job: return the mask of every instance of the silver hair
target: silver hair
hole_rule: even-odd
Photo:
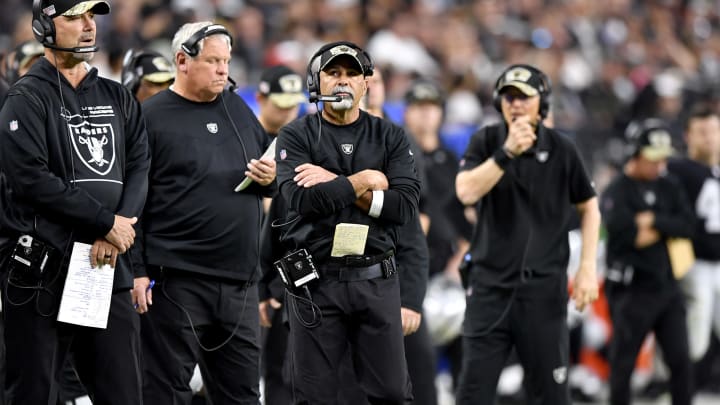
[[[181,45],[190,38],[197,32],[211,25],[215,25],[215,23],[208,21],[202,21],[200,22],[186,23],[177,31],[173,38],[171,48],[174,56],[179,52],[183,52]],[[231,38],[223,33],[211,34],[212,35],[222,35],[225,41],[228,45],[230,51],[232,51]],[[199,53],[202,51],[203,45],[206,37],[198,41],[197,45]]]

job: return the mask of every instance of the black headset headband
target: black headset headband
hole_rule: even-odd
[[[42,8],[43,0],[33,0],[32,11],[33,14],[32,29],[34,36],[38,41],[45,46],[48,45],[54,45],[55,41],[55,25],[51,18],[43,13]]]
[[[374,72],[374,64],[369,54],[357,45],[348,41],[337,41],[325,45],[312,55],[307,66],[306,73],[306,82],[309,95],[309,101],[312,103],[318,101],[317,97],[320,95],[319,84],[320,62],[318,59],[327,51],[337,46],[346,46],[353,49],[358,52],[362,70],[364,76],[372,76]]]
[[[129,49],[126,53],[123,59],[123,64],[121,72],[121,83],[134,94],[136,93],[141,81],[141,77],[137,73],[138,65],[141,59],[147,56],[154,56],[155,53],[144,51],[136,52],[132,49]]]
[[[202,28],[196,32],[189,38],[181,44],[181,48],[188,56],[194,57],[198,55],[200,51],[199,42],[209,36],[220,34],[226,35],[230,40],[230,46],[233,42],[232,36],[225,27],[219,24],[212,24]]]
[[[498,111],[502,113],[500,87],[503,84],[506,74],[514,69],[522,68],[528,70],[533,74],[540,78],[540,84],[537,89],[540,97],[540,110],[539,112],[542,118],[546,117],[549,111],[550,105],[551,85],[550,80],[546,74],[539,69],[531,65],[525,64],[514,64],[505,69],[495,82],[493,93],[494,106]]]
[[[625,158],[628,159],[638,155],[641,149],[639,144],[640,142],[641,135],[652,130],[659,129],[667,131],[667,124],[662,119],[653,117],[649,118],[641,119],[631,121],[626,128],[624,134],[626,143],[624,153],[625,151]]]

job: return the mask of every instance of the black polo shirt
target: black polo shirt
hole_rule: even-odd
[[[533,148],[511,161],[498,183],[475,205],[477,220],[470,247],[473,276],[488,286],[515,287],[520,281],[523,268],[531,270],[534,277],[566,272],[569,255],[568,230],[575,204],[584,202],[595,196],[595,191],[574,144],[566,137],[551,129],[539,126],[536,144]],[[484,127],[474,134],[460,164],[460,170],[469,170],[485,162],[499,148],[503,145],[507,135],[507,128],[505,124]]]

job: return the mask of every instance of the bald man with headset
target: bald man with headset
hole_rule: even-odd
[[[3,270],[3,308],[6,325],[7,369],[6,392],[9,403],[28,404],[55,404],[58,399],[58,378],[68,352],[72,353],[76,371],[95,404],[142,404],[139,346],[139,320],[134,311],[132,299],[133,273],[127,253],[135,239],[134,225],[145,202],[149,156],[145,127],[139,104],[120,83],[97,76],[98,72],[88,64],[97,50],[95,15],[109,13],[110,7],[107,1],[37,0],[33,3],[33,34],[45,48],[44,55],[10,90],[0,115],[1,170],[6,174],[7,186],[2,191],[5,205],[0,218],[0,227],[11,242],[2,246]],[[106,324],[93,327],[58,315],[71,255],[77,256],[82,268],[110,266],[114,278]]]

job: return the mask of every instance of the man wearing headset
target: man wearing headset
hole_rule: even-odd
[[[10,403],[35,404],[55,403],[58,398],[58,375],[68,352],[72,353],[76,370],[94,402],[109,404],[142,403],[138,323],[129,291],[133,288],[133,274],[127,252],[134,243],[135,232],[133,227],[145,201],[149,155],[145,128],[139,105],[128,91],[115,81],[99,77],[96,69],[87,65],[97,50],[95,14],[109,14],[110,6],[106,1],[36,0],[33,4],[33,31],[36,38],[45,48],[44,56],[10,90],[0,115],[1,170],[5,173],[8,187],[2,189],[4,204],[0,228],[12,242],[3,246],[3,308],[6,325],[7,369],[6,392]],[[108,264],[113,268],[114,279],[107,324],[104,329],[59,322],[57,317],[71,253],[80,253],[84,242],[90,253],[81,253],[80,260],[93,267]]]
[[[567,381],[568,354],[567,303],[567,265],[569,250],[567,234],[573,207],[580,213],[583,246],[581,265],[574,282],[573,297],[578,308],[582,309],[597,298],[596,255],[600,218],[596,196],[578,153],[569,140],[541,123],[549,108],[550,84],[544,73],[529,65],[513,65],[504,71],[495,83],[495,106],[502,114],[504,122],[483,128],[473,136],[461,162],[455,185],[458,197],[465,205],[475,205],[477,221],[469,252],[467,303],[463,332],[463,361],[457,395],[458,404],[493,404],[499,375],[513,346],[525,370],[527,395],[538,403],[558,405],[570,403]]]
[[[138,101],[142,103],[147,99],[161,91],[166,89],[174,82],[175,74],[171,62],[159,53],[152,51],[143,51],[136,53],[132,50],[128,50],[124,59],[121,75],[121,83],[133,93]]]
[[[138,312],[145,313],[142,331],[145,366],[144,401],[150,404],[191,404],[192,393],[189,383],[195,366],[198,362],[205,377],[205,390],[212,403],[259,404],[259,333],[257,276],[260,225],[262,213],[261,199],[275,191],[275,164],[272,158],[260,158],[270,141],[254,114],[241,98],[227,88],[232,39],[225,27],[209,22],[183,24],[172,40],[176,75],[174,85],[143,102],[152,156],[149,195],[141,220],[143,257],[148,275],[157,281],[152,291],[152,302],[147,301],[148,278],[137,280],[135,292],[138,299]],[[246,176],[253,180],[246,188],[236,188]]]
[[[631,404],[631,376],[635,367],[635,359],[648,333],[652,331],[663,353],[663,358],[671,372],[670,389],[673,405],[692,404],[692,372],[687,335],[684,296],[673,272],[667,243],[669,238],[690,238],[695,230],[695,219],[686,193],[679,191],[682,187],[677,178],[665,172],[668,157],[673,154],[672,139],[666,125],[660,119],[649,119],[639,122],[632,122],[626,131],[629,155],[622,172],[615,177],[602,195],[601,205],[607,232],[607,261],[606,288],[613,330],[610,346],[610,403],[614,405]]]
[[[4,56],[3,64],[0,68],[0,106],[1,106],[9,86],[13,84],[28,71],[31,66],[43,55],[44,51],[43,45],[33,39],[25,41],[19,44],[10,52]]]
[[[373,68],[370,58],[358,45],[347,42],[334,42],[321,47],[309,62],[307,80],[311,101],[324,101],[318,113],[303,117],[283,127],[277,139],[278,185],[282,196],[290,207],[281,236],[292,252],[306,250],[311,256],[319,276],[287,299],[290,307],[290,349],[296,400],[300,404],[336,404],[338,393],[338,366],[350,350],[358,381],[371,404],[403,404],[411,398],[404,351],[399,284],[393,256],[399,235],[396,229],[416,216],[420,188],[409,143],[402,129],[385,120],[360,110],[359,106]]]

